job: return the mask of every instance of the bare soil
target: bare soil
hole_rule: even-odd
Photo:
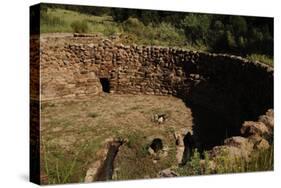
[[[41,147],[44,153],[41,161],[42,171],[48,175],[49,183],[81,182],[82,181],[90,164],[97,160],[96,152],[101,149],[103,141],[109,138],[121,138],[128,140],[120,149],[114,163],[115,169],[113,179],[130,179],[156,177],[159,171],[176,164],[176,152],[174,132],[181,129],[186,128],[192,132],[192,117],[191,110],[186,106],[182,100],[171,96],[126,95],[104,94],[91,99],[83,100],[51,101],[42,103],[41,108]],[[167,154],[165,157],[160,155],[154,156],[148,153],[148,148],[154,138],[160,138],[163,142],[163,147]],[[167,118],[160,124],[153,119],[155,114],[165,114]]]

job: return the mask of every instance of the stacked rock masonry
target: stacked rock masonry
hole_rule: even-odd
[[[192,109],[195,127],[193,133],[197,136],[205,149],[210,149],[215,145],[210,145],[210,135],[226,134],[225,132],[217,133],[217,129],[213,129],[213,122],[218,127],[228,122],[227,132],[232,132],[225,141],[226,145],[238,144],[244,143],[243,147],[254,148],[266,147],[267,143],[272,142],[273,128],[273,120],[270,115],[273,111],[267,109],[273,109],[273,84],[274,76],[272,67],[239,57],[225,54],[217,54],[167,47],[132,45],[122,45],[118,41],[106,39],[96,36],[77,36],[51,37],[40,36],[40,92],[41,100],[71,99],[90,98],[104,92],[120,94],[171,95],[182,99],[188,107]],[[241,134],[245,137],[230,137]]]

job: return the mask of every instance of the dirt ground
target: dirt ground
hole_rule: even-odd
[[[175,131],[186,128],[192,131],[192,116],[191,111],[180,99],[170,96],[127,95],[104,94],[88,100],[55,101],[43,102],[41,106],[41,149],[43,153],[41,163],[42,171],[47,175],[50,183],[82,182],[86,172],[90,164],[97,160],[96,153],[101,147],[104,140],[108,138],[124,138],[129,141],[122,146],[115,160],[115,171],[113,179],[130,179],[156,177],[159,171],[176,164],[175,152],[175,139],[173,135]],[[167,156],[155,159],[155,156],[151,156],[147,149],[153,138],[162,138],[164,147],[167,152]],[[161,125],[153,120],[154,114],[165,114],[167,118]]]

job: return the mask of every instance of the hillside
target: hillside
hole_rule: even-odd
[[[237,16],[237,17],[232,16],[182,13],[175,13],[179,20],[175,22],[172,18],[173,14],[168,12],[166,16],[161,21],[153,19],[160,17],[154,15],[150,17],[142,15],[150,11],[142,11],[140,15],[132,13],[121,19],[119,18],[125,11],[114,13],[113,8],[109,13],[99,14],[95,12],[90,14],[82,11],[83,9],[73,10],[69,7],[57,6],[59,7],[48,7],[46,4],[47,8],[42,8],[41,15],[41,33],[92,33],[106,36],[117,37],[125,44],[133,44],[171,46],[175,46],[187,49],[203,51],[229,53],[239,55],[254,60],[258,60],[262,62],[273,66],[273,36],[270,19]]]

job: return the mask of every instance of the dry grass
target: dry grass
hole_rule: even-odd
[[[144,176],[155,177],[159,171],[172,165],[175,161],[175,141],[173,137],[173,131],[188,126],[191,130],[192,120],[191,112],[180,99],[167,96],[121,95],[110,95],[96,96],[92,100],[76,101],[44,102],[42,105],[41,124],[41,143],[44,153],[42,161],[43,170],[49,176],[49,183],[58,183],[79,182],[83,180],[89,164],[96,160],[95,152],[101,147],[101,143],[107,138],[112,137],[120,137],[128,139],[128,143],[121,147],[116,159],[116,168],[119,170],[115,179],[129,179],[144,178]],[[147,153],[147,148],[151,137],[160,137],[164,139],[164,145],[168,150],[168,156],[154,164],[153,157]],[[159,125],[152,121],[152,116],[156,113],[164,113],[168,115],[167,121],[163,124]]]

